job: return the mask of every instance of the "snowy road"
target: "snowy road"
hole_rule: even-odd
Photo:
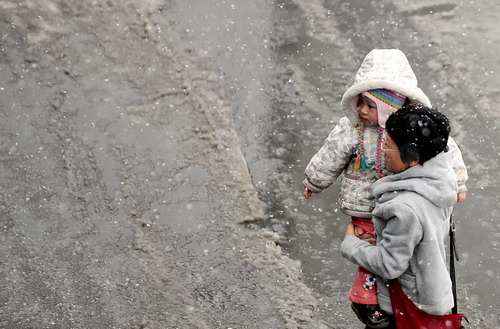
[[[423,88],[434,104],[454,120],[455,135],[470,171],[469,198],[455,209],[462,260],[458,263],[459,307],[471,320],[470,328],[496,328],[500,323],[496,310],[500,307],[500,225],[498,219],[498,127],[500,116],[495,103],[500,100],[497,74],[500,30],[496,23],[500,5],[485,0],[448,2],[424,0],[412,5],[404,0],[369,2],[361,0],[348,1],[292,0],[277,1],[171,0],[79,1],[45,0],[43,7],[35,0],[17,1],[0,0],[0,180],[0,328],[360,328],[345,297],[355,268],[340,257],[338,247],[347,220],[336,208],[336,187],[309,202],[300,195],[304,167],[340,116],[338,102],[364,55],[372,48],[399,48],[406,52]]]

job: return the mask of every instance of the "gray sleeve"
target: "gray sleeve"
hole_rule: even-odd
[[[341,245],[341,252],[344,257],[354,263],[386,279],[393,279],[399,277],[408,267],[413,256],[414,250],[422,238],[422,227],[419,220],[414,213],[409,207],[403,206],[394,216],[389,219],[386,226],[381,233],[380,240],[377,241],[377,245],[373,247],[370,243],[361,240],[354,236],[349,236],[345,238]]]

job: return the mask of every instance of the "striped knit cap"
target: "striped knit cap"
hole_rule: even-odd
[[[377,106],[378,116],[378,123],[380,127],[385,128],[385,124],[389,116],[395,111],[403,106],[407,98],[406,96],[397,93],[390,90],[384,89],[375,89],[362,93],[362,94],[375,102]]]

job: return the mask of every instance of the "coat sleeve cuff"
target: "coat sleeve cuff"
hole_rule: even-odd
[[[309,181],[306,177],[302,182],[304,186],[305,187],[309,190],[314,193],[320,193],[324,190],[316,186],[309,182]]]

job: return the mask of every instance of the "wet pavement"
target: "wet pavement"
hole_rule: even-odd
[[[450,42],[446,34],[433,36],[408,20],[413,16],[423,21],[460,19],[467,21],[471,17],[457,17],[457,4],[445,3],[401,10],[391,2],[331,1],[324,3],[324,10],[317,11],[316,2],[280,1],[273,4],[234,4],[212,1],[187,5],[179,12],[193,15],[195,23],[182,19],[192,30],[192,38],[206,45],[205,51],[220,65],[226,87],[232,90],[239,136],[255,184],[268,205],[269,227],[281,235],[280,242],[292,259],[300,261],[306,283],[325,301],[348,288],[354,268],[340,257],[338,248],[347,218],[338,211],[335,184],[330,190],[305,202],[301,196],[303,169],[340,116],[338,103],[343,92],[350,83],[364,55],[373,48],[400,48],[406,53],[417,75],[421,87],[438,107],[454,121],[455,137],[461,145],[470,174],[468,200],[455,208],[455,219],[458,223],[457,235],[461,259],[457,266],[461,305],[476,314],[475,303],[486,313],[499,307],[500,288],[492,282],[499,280],[500,262],[498,250],[500,232],[495,205],[500,199],[494,192],[499,181],[496,146],[499,141],[494,120],[478,104],[475,92],[467,87],[475,80],[464,81],[460,68],[464,65],[481,69],[480,63],[468,63],[466,58],[446,57],[435,41]],[[472,39],[479,37],[484,29],[468,29],[465,22],[462,27]],[[496,33],[491,21],[485,21],[483,28],[490,34]],[[478,58],[490,56],[476,48]]]
[[[50,1],[51,5],[40,9],[30,1],[20,4],[3,0],[1,20],[2,51],[1,102],[3,168],[1,193],[3,272],[0,324],[27,328],[36,327],[159,328],[285,327],[290,328],[359,328],[346,297],[355,267],[341,257],[338,249],[348,219],[337,208],[338,183],[309,201],[302,198],[302,183],[304,167],[340,118],[339,101],[365,54],[373,48],[400,48],[406,53],[423,89],[437,107],[450,116],[470,174],[468,200],[455,208],[460,261],[457,265],[460,310],[468,315],[473,329],[498,327],[500,259],[500,225],[498,219],[498,136],[496,130],[500,117],[493,105],[500,100],[496,72],[500,65],[494,58],[500,47],[495,14],[499,5],[481,1],[434,2],[425,0],[411,6],[405,1],[322,1],[318,0],[250,1],[199,0],[162,2],[153,0],[146,2],[125,1],[123,5]],[[261,221],[260,204],[252,193],[252,182],[265,204],[265,220]],[[262,226],[278,234],[261,232]],[[230,225],[241,220],[247,224]]]

